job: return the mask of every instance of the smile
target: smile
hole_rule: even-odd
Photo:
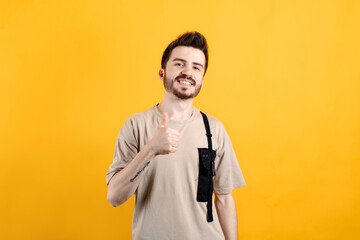
[[[180,83],[186,84],[191,86],[192,84],[188,82],[184,81],[180,81]]]
[[[181,79],[183,80],[178,80],[179,83],[188,85],[191,86],[196,84],[190,80],[185,80]]]

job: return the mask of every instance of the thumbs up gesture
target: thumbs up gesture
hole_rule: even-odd
[[[150,142],[152,146],[152,147],[156,154],[165,154],[172,153],[176,152],[179,144],[179,133],[177,130],[173,129],[167,127],[168,119],[168,114],[164,111],[162,120],[159,124],[157,128],[153,137]]]

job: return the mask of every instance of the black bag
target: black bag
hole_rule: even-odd
[[[197,202],[207,202],[207,222],[213,222],[212,207],[213,183],[213,178],[215,175],[215,162],[216,152],[212,148],[212,143],[211,139],[212,135],[210,131],[210,126],[206,114],[201,112],[203,119],[206,131],[206,135],[208,140],[208,148],[198,148],[199,154],[199,175],[198,179]]]

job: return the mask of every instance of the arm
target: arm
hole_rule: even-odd
[[[234,199],[232,193],[228,194],[215,194],[215,204],[219,220],[221,226],[226,240],[234,240],[238,239],[237,218],[236,208]]]
[[[166,127],[168,119],[167,113],[164,113],[162,122],[158,126],[152,139],[143,147],[129,164],[123,169],[115,174],[111,179],[108,186],[107,198],[111,205],[115,207],[120,205],[132,196],[135,192],[144,175],[143,172],[149,168],[154,157],[159,154],[167,154],[176,151],[179,143],[179,134],[176,130]]]
[[[144,147],[126,167],[120,171],[115,174],[111,179],[108,186],[107,198],[111,205],[115,207],[120,205],[132,196],[136,190],[140,182],[144,175],[140,173],[146,169],[152,160],[156,155],[150,143],[147,143]],[[137,176],[135,175],[140,172]]]

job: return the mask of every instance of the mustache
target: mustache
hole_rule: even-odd
[[[187,74],[181,74],[174,79],[178,81],[180,79],[185,79],[190,80],[193,85],[197,84],[196,83],[195,81],[192,77],[185,75]]]

